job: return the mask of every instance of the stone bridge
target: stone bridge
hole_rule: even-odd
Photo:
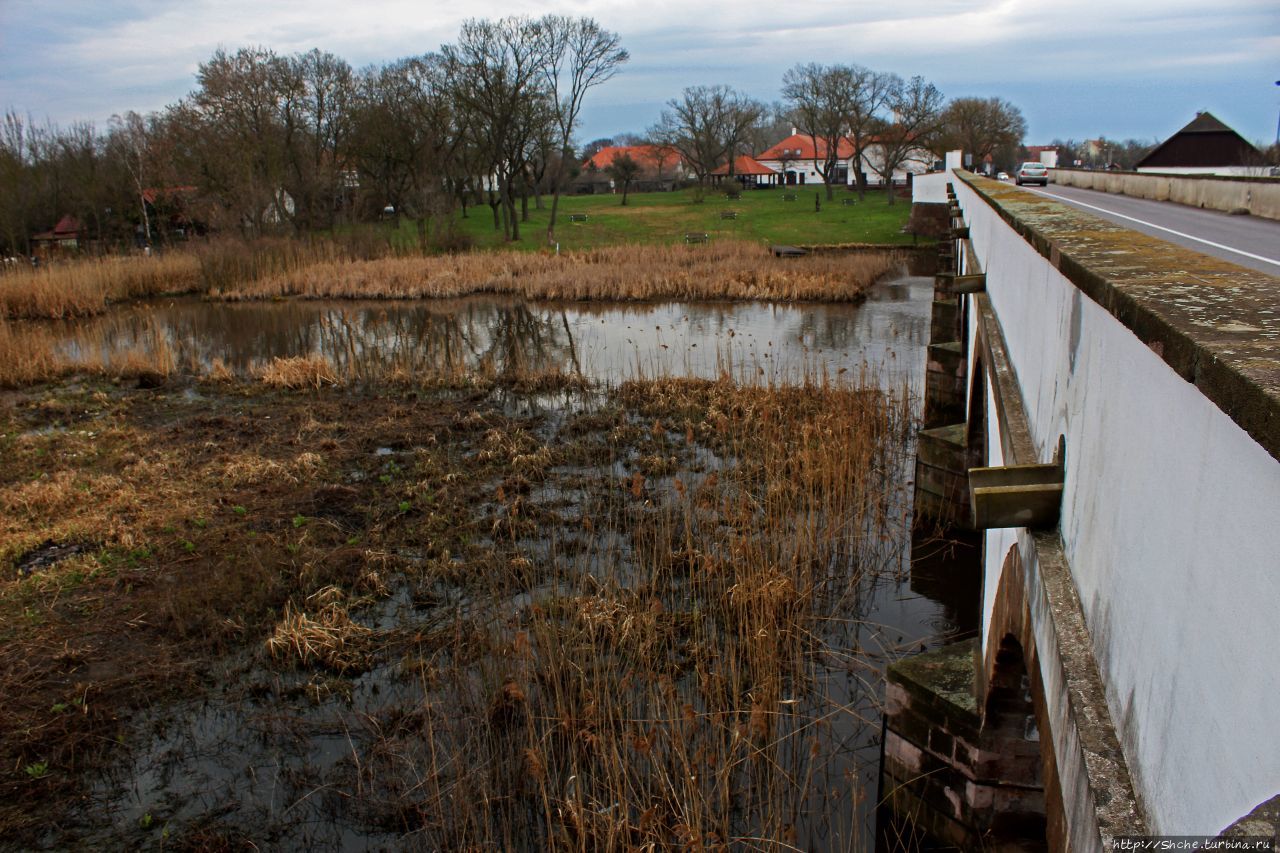
[[[979,530],[983,541],[982,627],[976,640],[903,660],[890,670],[881,794],[898,817],[966,849],[1099,850],[1128,835],[1274,834],[1280,809],[1280,345],[1280,280],[1161,242],[1005,184],[954,170],[917,179],[917,202],[945,204],[951,230],[940,251],[917,477],[917,515]]]

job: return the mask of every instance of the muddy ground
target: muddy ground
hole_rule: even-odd
[[[567,383],[350,386],[307,391],[268,388],[252,379],[127,381],[79,378],[0,396],[0,827],[4,847],[62,849],[92,844],[161,849],[618,849],[642,846],[840,848],[866,838],[867,762],[876,760],[878,672],[900,639],[865,621],[871,590],[903,567],[901,472],[911,420],[906,402],[854,387],[746,388],[726,382],[661,379],[601,391]]]

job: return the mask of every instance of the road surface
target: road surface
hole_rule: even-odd
[[[1074,187],[1051,185],[1043,189],[1027,187],[1022,188],[1072,205],[1109,220],[1155,237],[1268,274],[1280,276],[1280,222],[1249,216],[1238,216],[1167,202],[1162,202]]]

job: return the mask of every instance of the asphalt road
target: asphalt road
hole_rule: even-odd
[[[1280,276],[1280,221],[1233,215],[1167,202],[1161,202],[1073,187],[1051,185],[1046,188],[1023,187],[1023,189],[1050,197],[1143,233],[1268,274]]]

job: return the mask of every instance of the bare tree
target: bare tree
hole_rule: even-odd
[[[813,145],[813,165],[823,179],[828,200],[833,199],[833,184],[839,173],[841,145],[849,115],[855,111],[858,92],[854,70],[847,65],[823,66],[816,63],[810,63],[795,66],[784,74],[782,92],[800,131],[809,136]]]
[[[628,154],[624,152],[616,156],[605,170],[617,184],[621,184],[623,192],[621,206],[626,206],[629,186],[639,175],[642,167]]]
[[[271,50],[260,48],[244,48],[231,55],[220,49],[197,72],[198,88],[174,116],[188,133],[187,146],[197,160],[206,189],[219,199],[233,223],[253,234],[286,221],[291,204],[284,194],[285,134],[281,120],[280,59]]]
[[[538,94],[551,53],[551,44],[541,23],[522,17],[508,17],[495,22],[472,20],[464,22],[457,45],[446,45],[442,50],[459,104],[467,115],[473,140],[489,153],[493,189],[501,206],[504,237],[510,241],[519,240],[519,223],[515,215],[513,183],[522,164],[511,159],[522,122],[528,119],[521,107]]]
[[[894,118],[882,125],[877,134],[881,155],[875,168],[887,189],[889,203],[894,204],[893,174],[909,162],[932,157],[931,147],[940,125],[944,100],[940,90],[920,76],[916,76],[905,82],[895,76],[889,79],[887,104]]]
[[[548,47],[547,62],[543,71],[554,108],[554,118],[559,131],[561,152],[570,152],[572,138],[586,94],[590,88],[609,81],[629,58],[628,52],[620,46],[620,39],[616,34],[603,29],[593,19],[585,17],[573,19],[563,16],[547,15],[541,21]],[[554,243],[556,221],[567,156],[561,156],[557,161],[553,185],[553,198],[547,233],[548,245]]]
[[[679,99],[670,99],[651,135],[656,143],[676,150],[697,178],[700,187],[705,187],[708,175],[722,163],[729,162],[749,142],[751,128],[758,120],[765,108],[759,103],[725,85],[687,87]]]
[[[282,59],[274,67],[283,135],[286,185],[296,204],[296,220],[302,228],[328,227],[342,193],[343,180],[341,163],[348,137],[355,86],[352,70],[346,62],[332,54],[314,50]]]
[[[150,168],[150,151],[148,127],[145,119],[136,112],[131,111],[122,116],[113,116],[111,120],[112,139],[118,150],[130,176],[139,208],[144,245],[149,248],[152,244],[152,228],[145,194]]]
[[[35,152],[32,144],[30,119],[25,119],[14,110],[8,110],[0,124],[0,229],[7,250],[29,254],[32,216],[35,201],[34,170]]]
[[[466,131],[455,105],[454,82],[449,78],[444,60],[439,55],[429,54],[397,61],[380,69],[370,68],[361,73],[349,142],[346,146],[359,173],[362,189],[379,211],[390,205],[398,220],[407,215],[415,222],[420,246],[426,248],[432,217],[451,210],[462,189],[461,177],[469,167],[462,165]]]
[[[944,150],[960,149],[972,155],[975,166],[982,163],[986,157],[1001,151],[1016,151],[1026,133],[1026,125],[1020,110],[1012,104],[997,97],[987,98],[965,97],[952,100],[943,113],[939,146]]]
[[[762,114],[751,129],[749,146],[752,156],[756,156],[774,146],[778,141],[791,135],[792,129],[798,125],[791,109],[787,104],[779,101],[764,106]]]
[[[874,141],[873,137],[882,122],[881,115],[890,96],[894,75],[874,71],[861,66],[846,66],[852,91],[845,120],[845,125],[852,150],[852,161],[859,198],[865,197],[866,179],[863,169],[866,151]]]

